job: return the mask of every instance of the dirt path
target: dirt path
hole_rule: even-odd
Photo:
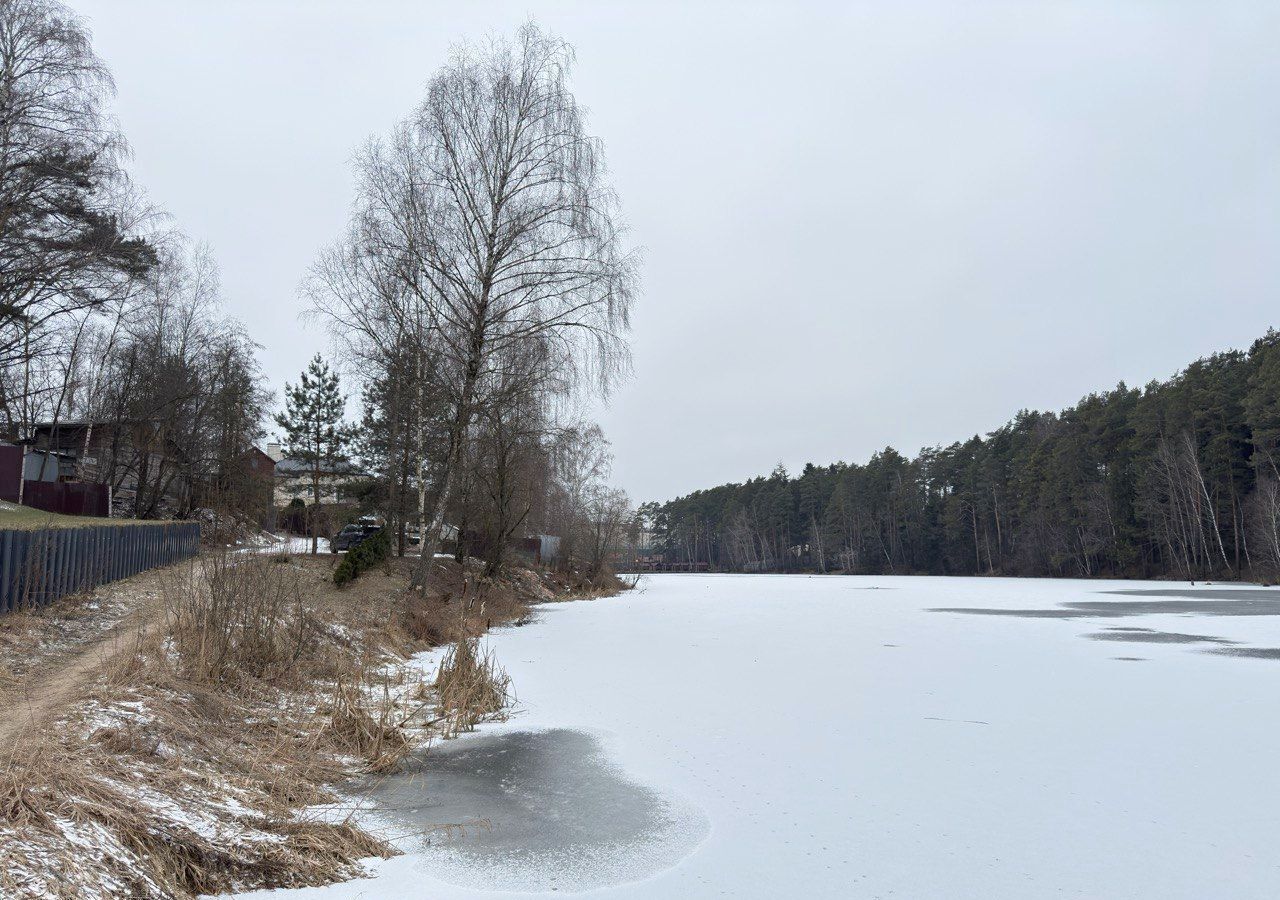
[[[0,620],[0,637],[5,639],[0,651],[0,724],[0,759],[7,757],[24,738],[33,737],[56,713],[82,698],[86,689],[106,666],[123,653],[132,652],[163,617],[163,581],[195,563],[189,560],[163,569],[155,569],[99,588],[83,598],[67,598],[37,612],[16,614]]]

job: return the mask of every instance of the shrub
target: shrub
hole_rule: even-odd
[[[306,530],[306,521],[307,511],[305,502],[299,498],[294,498],[282,509],[277,512],[277,526],[281,529],[290,533],[301,534]]]
[[[203,559],[200,570],[175,573],[166,584],[168,623],[174,647],[190,677],[218,681],[243,673],[262,680],[282,675],[302,654],[307,645],[308,623],[303,611],[304,597],[295,573],[261,555],[233,556],[225,553]]]
[[[373,534],[348,551],[335,569],[333,579],[335,584],[341,586],[354,579],[364,572],[386,560],[390,554],[390,542],[387,529],[383,528]]]

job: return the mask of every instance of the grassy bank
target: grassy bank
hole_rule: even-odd
[[[66,528],[92,526],[115,525],[159,524],[155,521],[66,515],[0,501],[0,529],[38,530],[48,528]]]
[[[7,756],[0,760],[0,895],[7,897],[179,897],[236,889],[316,884],[353,876],[360,858],[392,852],[342,807],[336,787],[355,775],[393,771],[408,752],[433,736],[466,730],[487,716],[500,715],[510,693],[500,669],[475,641],[487,628],[527,616],[530,603],[574,595],[585,588],[522,569],[495,581],[481,581],[478,568],[438,560],[426,598],[406,590],[412,562],[394,559],[339,589],[332,583],[333,558],[240,555],[209,558],[156,575],[150,613],[125,621],[108,644],[96,642],[81,685],[58,685],[59,673],[77,670],[58,657],[23,674],[12,695],[62,690],[69,701],[8,726]],[[439,683],[408,661],[411,653],[452,643]]]

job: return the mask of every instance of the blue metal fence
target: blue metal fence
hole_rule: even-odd
[[[151,568],[167,565],[198,554],[200,539],[199,523],[165,523],[132,525],[112,525],[30,530],[0,529],[0,613],[42,605],[67,595],[83,592],[105,583],[125,578]]]

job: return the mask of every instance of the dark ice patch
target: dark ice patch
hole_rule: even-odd
[[[435,875],[456,884],[484,890],[583,891],[646,878],[676,864],[697,846],[709,829],[705,816],[700,811],[627,779],[611,765],[597,739],[586,733],[565,729],[531,732],[511,732],[475,737],[436,747],[416,759],[421,764],[412,772],[383,779],[370,790],[375,801],[397,819],[398,827],[424,836],[423,865]]]
[[[1100,592],[1113,595],[1165,597],[1217,600],[1246,600],[1267,601],[1273,603],[1280,603],[1280,591],[1263,588],[1182,588],[1170,587],[1150,589],[1122,589]]]
[[[1280,660],[1280,648],[1242,647],[1225,647],[1208,649],[1203,652],[1236,657],[1275,660]]]
[[[972,615],[1030,618],[1044,618],[1064,620],[1078,618],[1091,618],[1101,616],[1113,615],[1119,617],[1127,614],[1119,612],[1111,613],[1098,613],[1074,611],[1060,608],[1043,609],[970,608],[966,607],[946,607],[942,608],[929,608],[930,612],[958,613]]]
[[[1219,637],[1203,635],[1159,631],[1150,629],[1138,628],[1133,629],[1112,627],[1104,631],[1083,635],[1091,640],[1106,641],[1181,644],[1206,643],[1231,644],[1236,642]]]
[[[1280,591],[1224,589],[1186,590],[1173,588],[1156,590],[1129,590],[1105,592],[1114,595],[1120,595],[1177,598],[1186,597],[1195,599],[1164,599],[1121,601],[1096,600],[1067,602],[1048,609],[960,608],[934,608],[929,611],[1013,617],[1070,619],[1079,618],[1115,618],[1161,614],[1219,616],[1280,616]]]

